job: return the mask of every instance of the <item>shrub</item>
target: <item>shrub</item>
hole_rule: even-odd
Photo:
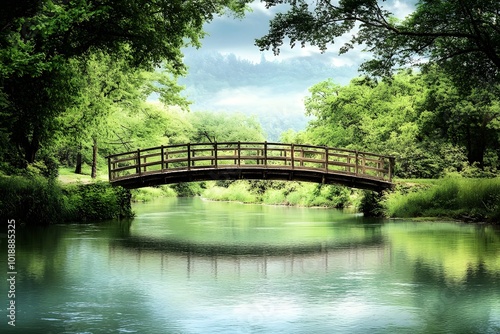
[[[358,210],[368,217],[380,217],[384,215],[384,207],[382,203],[382,195],[376,192],[365,190],[359,204]]]
[[[268,204],[274,205],[279,204],[285,204],[286,202],[286,197],[282,191],[280,190],[275,189],[272,189],[268,190],[263,194],[262,199],[263,203]]]
[[[399,191],[389,195],[385,201],[386,207],[386,214],[391,217],[399,217],[444,216],[469,220],[483,220],[493,222],[498,222],[500,215],[500,178],[490,179],[468,179],[457,177],[448,177],[439,180],[436,184],[428,188],[421,189],[415,192],[405,193]]]
[[[65,187],[64,192],[67,198],[66,203],[65,220],[72,221],[81,221],[104,220],[108,219],[129,217],[133,216],[130,204],[131,199],[131,195],[130,191],[121,187],[114,187],[105,182],[97,182],[89,184],[82,184]]]
[[[58,223],[63,221],[64,202],[61,190],[56,181],[52,179],[50,180],[36,175],[29,177],[14,176],[6,177],[0,177],[0,216],[14,219],[21,223],[36,225],[46,225],[52,223]]]

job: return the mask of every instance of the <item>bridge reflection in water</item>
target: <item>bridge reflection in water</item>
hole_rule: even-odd
[[[333,246],[324,244],[320,245],[271,248],[261,247],[252,247],[252,252],[241,252],[237,250],[233,254],[212,252],[212,246],[200,245],[193,251],[185,250],[176,252],[172,249],[165,248],[162,242],[148,242],[130,239],[117,241],[110,246],[110,257],[115,263],[119,263],[121,257],[124,265],[130,263],[130,252],[135,253],[138,265],[157,269],[161,275],[175,274],[176,276],[184,274],[189,278],[196,276],[210,276],[214,278],[223,277],[227,279],[245,277],[258,277],[263,278],[286,277],[315,274],[319,275],[340,270],[372,267],[379,267],[388,262],[390,255],[390,248],[378,241],[364,243],[350,247],[346,245]],[[204,249],[207,254],[202,254]]]
[[[223,142],[219,143],[193,143],[162,146],[121,153],[108,156],[109,182],[128,188],[135,188],[172,183],[213,180],[258,179],[304,181],[328,184],[340,184],[352,187],[380,191],[392,187],[392,179],[394,168],[394,158],[373,153],[321,146],[260,142]]]

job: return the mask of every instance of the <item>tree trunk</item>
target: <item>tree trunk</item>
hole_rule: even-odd
[[[480,137],[475,139],[477,140],[469,145],[469,149],[467,153],[469,164],[472,165],[476,163],[480,169],[484,169],[484,156],[486,149],[486,145],[485,141],[483,137]]]
[[[35,161],[36,155],[40,147],[40,142],[39,137],[37,131],[35,131],[31,139],[32,140],[30,140],[26,138],[23,142],[23,147],[25,155],[25,159],[28,164],[32,163]]]
[[[82,174],[82,155],[81,151],[82,149],[82,145],[80,144],[78,148],[76,159],[76,163],[75,172],[77,174]]]
[[[92,165],[91,178],[94,179],[96,178],[97,174],[97,154],[98,150],[97,139],[95,136],[93,139],[93,152]]]

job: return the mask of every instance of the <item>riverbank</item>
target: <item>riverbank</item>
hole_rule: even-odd
[[[483,222],[496,224],[500,223],[500,178],[465,178],[456,176],[439,179],[417,179],[397,180],[395,191],[385,192],[383,196],[379,196],[373,192],[363,191],[332,185],[320,185],[296,182],[271,182],[266,184],[261,182],[238,181],[230,183],[224,186],[216,185],[209,187],[203,192],[202,196],[210,200],[219,201],[233,201],[245,203],[252,203],[309,207],[321,207],[340,208],[351,207],[368,215],[395,218],[438,220],[454,220],[477,223]]]
[[[202,194],[203,197],[215,201],[232,201],[246,203],[251,203],[273,205],[281,205],[307,207],[317,207],[340,208],[351,206],[356,206],[359,201],[360,194],[355,190],[341,186],[316,184],[312,183],[298,182],[272,181],[248,181],[240,180],[235,182],[219,183],[208,187]]]
[[[500,223],[500,178],[475,178],[447,177],[442,179],[432,180],[402,180],[397,182],[395,191],[385,194],[381,202],[386,216],[393,218],[413,218],[434,217],[444,219],[452,219],[469,222],[484,222],[496,224]]]
[[[456,176],[439,179],[404,179],[395,181],[396,186],[394,191],[386,192],[381,196],[373,192],[360,190],[339,186],[296,182],[260,181],[244,181],[207,182],[202,184],[184,184],[179,188],[188,194],[200,195],[207,200],[237,202],[252,204],[334,208],[351,208],[370,216],[424,220],[450,220],[477,223],[487,223],[498,224],[500,220],[500,178],[465,178]],[[175,190],[167,186],[157,188],[148,188],[132,191],[134,201],[147,201],[157,197],[172,197],[178,195]]]
[[[97,181],[86,184],[82,183],[64,184],[57,180],[34,175],[35,176],[0,176],[0,216],[15,219],[17,223],[35,225],[47,225],[56,223],[79,222],[124,218],[133,216],[130,204],[130,191],[120,187],[113,187],[107,182]]]

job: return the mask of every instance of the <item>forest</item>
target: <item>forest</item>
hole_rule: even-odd
[[[40,223],[67,221],[80,217],[89,220],[132,215],[128,200],[144,200],[157,195],[201,195],[211,199],[276,204],[339,207],[353,207],[366,213],[391,217],[437,216],[472,221],[498,222],[500,218],[500,77],[500,9],[497,1],[419,1],[414,13],[403,20],[396,19],[376,1],[340,1],[337,7],[326,1],[311,5],[304,1],[264,1],[269,8],[287,2],[289,10],[276,15],[270,24],[269,34],[256,41],[258,47],[278,53],[287,39],[294,45],[308,43],[325,50],[338,37],[356,28],[359,32],[339,50],[347,53],[357,44],[364,45],[374,58],[361,65],[362,74],[343,86],[330,79],[313,84],[304,102],[308,124],[304,130],[291,129],[284,114],[280,133],[265,133],[270,121],[246,114],[213,111],[193,112],[178,80],[187,73],[181,49],[187,45],[200,46],[204,24],[220,14],[243,17],[249,1],[226,0],[208,1],[154,1],[143,7],[142,1],[88,1],[10,1],[0,19],[0,216],[23,215]],[[380,195],[337,186],[255,181],[179,184],[175,186],[129,192],[111,188],[105,181],[107,155],[139,148],[187,142],[265,140],[270,138],[289,143],[304,143],[370,151],[396,157],[396,191]],[[243,72],[252,66],[224,57],[206,65],[213,68],[225,61]],[[247,78],[250,84],[258,84],[259,72]],[[66,184],[84,174],[79,184]],[[293,79],[293,64],[285,68]]]

